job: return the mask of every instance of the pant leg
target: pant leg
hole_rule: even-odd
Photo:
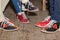
[[[0,22],[3,21],[4,21],[4,17],[2,9],[2,2],[1,4],[2,0],[0,0]]]
[[[2,0],[1,2],[2,6],[1,4],[2,9],[0,10],[4,11],[5,8],[9,1],[10,0]]]
[[[55,0],[54,3],[54,14],[53,14],[51,19],[56,20],[59,22],[60,22],[60,0]]]
[[[49,0],[50,8],[50,14],[51,16],[55,13],[53,13],[54,9],[54,0]]]
[[[23,12],[22,11],[22,3],[18,0],[11,0],[15,8],[17,13]]]

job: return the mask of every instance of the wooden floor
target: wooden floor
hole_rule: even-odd
[[[41,10],[38,12],[32,13],[28,13],[27,15],[29,19],[29,20],[32,22],[28,24],[24,24],[20,22],[19,22],[13,9],[12,9],[9,5],[4,13],[5,16],[13,20],[14,20],[15,24],[20,27],[19,28],[17,31],[8,32],[1,30],[0,31],[0,40],[60,40],[60,32],[55,33],[51,34],[42,33],[39,27],[35,27],[37,26],[33,25],[40,21],[42,21],[47,15],[48,17],[48,12],[46,11],[42,12]],[[32,1],[40,10],[41,8],[41,6],[39,1],[41,0],[36,1],[38,0],[35,1],[33,0]],[[33,15],[30,14],[35,14],[35,16]],[[36,3],[37,1],[37,5]]]

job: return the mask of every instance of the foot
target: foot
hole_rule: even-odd
[[[20,22],[25,23],[30,23],[28,19],[24,13],[24,12],[20,14],[18,14],[18,18]]]
[[[53,22],[53,23],[50,23],[50,25],[48,25],[49,26],[48,28],[44,28],[41,31],[45,33],[54,33],[60,31],[59,24]],[[52,25],[51,25],[52,24]]]
[[[25,6],[25,10],[29,12],[33,12],[38,11],[40,10],[34,6],[31,2],[29,2],[26,4],[21,3]],[[24,10],[23,8],[22,10]]]
[[[19,28],[15,25],[13,25],[15,24],[10,21],[6,19],[4,21],[0,22],[0,28],[4,30],[5,31],[13,31],[18,29]]]

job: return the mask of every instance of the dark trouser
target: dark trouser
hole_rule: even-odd
[[[14,6],[17,13],[23,12],[22,11],[22,3],[18,0],[11,0]]]
[[[60,0],[50,0],[50,11],[51,19],[54,20],[58,20],[56,21],[60,22]]]

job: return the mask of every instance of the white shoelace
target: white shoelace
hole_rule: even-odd
[[[54,23],[58,23],[57,22],[56,20],[52,20],[46,25],[44,25],[49,27],[49,28],[53,26]]]

